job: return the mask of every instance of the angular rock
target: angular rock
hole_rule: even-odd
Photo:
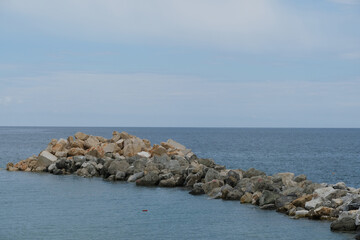
[[[113,161],[112,161],[108,168],[108,171],[110,175],[117,175],[115,174],[119,171],[122,172],[126,172],[126,171],[129,167],[130,166],[128,162],[124,160],[119,160],[121,161],[115,160]]]
[[[143,151],[136,154],[141,157],[150,158],[151,156],[152,155],[148,152]]]
[[[220,176],[219,172],[211,168],[207,171],[207,172],[205,176],[205,183],[208,182],[212,181],[214,179],[219,179],[220,177]]]
[[[243,193],[245,194],[240,198],[240,203],[244,204],[245,203],[251,203],[252,201],[252,194],[248,192]]]
[[[137,180],[136,181],[136,185],[145,186],[150,186],[157,185],[159,181],[159,177],[157,172],[149,172],[143,177]]]
[[[261,206],[269,204],[274,204],[276,200],[277,199],[281,196],[277,193],[271,191],[265,190],[264,190],[261,197],[260,196],[259,202],[259,206]]]
[[[254,168],[252,168],[248,169],[245,173],[244,171],[243,177],[246,178],[252,178],[250,177],[265,175],[265,176],[267,175],[263,172]]]
[[[234,170],[230,170],[227,174],[225,179],[224,181],[225,183],[231,185],[229,186],[235,187],[240,179],[240,175],[236,172]]]
[[[330,227],[332,231],[355,231],[357,227],[355,223],[355,219],[354,219],[350,217],[345,217],[345,218],[334,220],[336,221],[332,222]]]
[[[74,138],[84,141],[89,137],[87,134],[81,132],[77,132],[74,136],[76,137]]]
[[[45,151],[41,152],[38,158],[37,162],[35,166],[35,168],[42,168],[46,169],[50,164],[54,163],[57,159],[57,157],[49,152],[48,151]]]
[[[135,173],[129,177],[127,181],[130,182],[134,182],[138,179],[142,178],[144,176],[144,172],[139,172]]]
[[[305,195],[296,199],[291,202],[294,206],[299,207],[305,208],[305,203],[311,200],[312,200],[313,196],[312,194],[308,195]]]
[[[197,160],[199,161],[198,162],[201,164],[206,165],[204,166],[209,167],[211,168],[215,166],[215,163],[213,159],[206,159],[201,158]]]
[[[100,141],[94,136],[89,136],[85,141],[85,147],[88,148],[95,148],[99,146],[100,145]]]
[[[181,150],[185,150],[186,148],[185,146],[171,139],[170,138],[167,142],[167,144],[171,145],[172,147],[173,145],[173,148]]]
[[[189,194],[196,195],[200,195],[205,194],[205,192],[202,187],[203,185],[203,183],[196,183],[193,185],[193,189],[189,192]]]

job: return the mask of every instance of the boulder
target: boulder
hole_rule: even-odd
[[[295,212],[295,218],[303,218],[308,217],[308,215],[309,211],[307,210],[299,210]]]
[[[244,171],[243,177],[246,178],[252,178],[250,177],[265,175],[265,176],[267,175],[263,172],[254,168],[252,168],[248,169],[245,173]]]
[[[185,150],[186,148],[185,146],[171,139],[169,139],[166,143],[172,146],[173,148],[181,150]]]
[[[89,137],[87,134],[81,132],[77,132],[74,136],[76,137],[74,138],[84,141]]]
[[[313,199],[309,201],[308,200],[305,204],[305,209],[309,210],[318,208],[319,207],[323,205],[323,200],[320,198],[317,198]]]
[[[116,174],[118,171],[125,172],[129,167],[130,166],[128,162],[124,160],[115,160],[113,161],[112,161],[108,168],[108,173],[111,175],[116,175]]]
[[[162,187],[176,187],[176,183],[177,183],[174,177],[172,177],[170,178],[161,180],[159,183],[159,186]]]
[[[103,158],[105,154],[104,149],[99,146],[95,147],[92,147],[88,149],[87,149],[85,154],[91,156],[95,157],[96,158]]]
[[[198,158],[198,163],[201,164],[205,165],[206,167],[213,168],[215,165],[215,163],[213,159],[206,159],[200,158],[199,160]]]
[[[337,191],[332,187],[326,187],[324,188],[319,188],[314,191],[314,195],[323,199],[330,200],[336,196]]]
[[[94,136],[89,136],[85,141],[85,147],[88,148],[95,148],[99,146],[100,145],[100,141]]]
[[[120,149],[117,145],[116,143],[106,143],[102,145],[102,147],[105,153],[112,153],[116,151],[120,150]]]
[[[155,144],[151,150],[152,155],[155,156],[160,156],[167,153],[167,152],[166,148],[163,147]]]
[[[347,188],[346,184],[343,182],[339,182],[334,185],[333,186],[334,189],[339,189],[346,190]]]
[[[115,177],[116,180],[121,180],[119,181],[124,180],[125,180],[126,176],[126,173],[122,171],[117,171]]]
[[[244,204],[245,203],[251,203],[252,201],[252,194],[248,192],[243,193],[245,194],[240,198],[240,203]]]
[[[234,170],[231,170],[227,173],[226,177],[224,181],[225,183],[231,185],[229,186],[235,187],[240,179],[240,177],[239,173],[235,172]]]
[[[217,179],[214,179],[202,185],[202,187],[204,191],[206,194],[210,193],[213,189],[222,187],[224,184],[223,182]]]
[[[157,185],[159,181],[159,177],[157,172],[149,172],[143,177],[137,180],[136,181],[136,185],[145,186],[150,186]]]
[[[220,176],[219,172],[211,168],[207,171],[207,172],[205,176],[205,183],[208,182],[212,181],[214,179],[219,179],[220,177]]]
[[[85,150],[81,148],[77,147],[75,148],[73,148],[69,149],[67,154],[70,156],[74,156],[85,155]]]
[[[305,203],[311,200],[312,200],[313,196],[312,194],[308,195],[305,195],[296,199],[292,201],[292,204],[297,207],[300,207],[305,208]]]
[[[57,157],[49,152],[47,151],[42,151],[39,156],[37,162],[35,166],[35,168],[41,168],[46,169],[46,168],[57,160]]]
[[[205,192],[202,187],[203,185],[203,183],[195,183],[193,186],[192,190],[188,193],[194,195],[200,195],[205,194]]]
[[[355,231],[357,227],[355,223],[355,219],[350,217],[343,217],[345,218],[338,219],[333,222],[332,222],[330,227],[332,231]]]
[[[142,178],[144,176],[144,172],[139,172],[135,173],[129,177],[127,181],[130,182],[134,182],[138,179]]]
[[[275,202],[280,196],[279,194],[271,191],[265,190],[262,193],[262,195],[259,200],[259,205],[261,206],[269,204],[274,204]]]
[[[138,156],[146,158],[150,158],[151,156],[151,154],[150,153],[145,151],[140,151],[142,152],[137,153]]]
[[[276,179],[276,178],[281,179],[282,184],[286,187],[292,187],[297,186],[296,182],[292,179],[294,179],[294,173],[286,172],[284,173],[279,173],[274,175],[273,177]]]
[[[297,176],[294,178],[294,181],[298,183],[301,182],[305,181],[307,179],[306,175],[302,174]]]
[[[125,157],[130,157],[134,156],[141,151],[146,149],[146,147],[143,141],[139,138],[135,137],[136,138],[129,138],[124,141],[124,145],[123,154]]]

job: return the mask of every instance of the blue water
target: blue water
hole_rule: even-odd
[[[57,176],[46,174],[2,171],[0,173],[0,239],[165,239],[327,239],[352,239],[354,234],[334,233],[329,230],[330,223],[325,221],[295,220],[273,211],[264,211],[250,205],[242,205],[237,201],[210,200],[205,196],[192,196],[182,189],[172,189],[139,187],[129,183],[111,183],[98,178],[86,179],[75,176]],[[334,183],[340,181],[346,182],[349,186],[360,187],[360,183],[356,173],[360,173],[360,129],[253,129],[177,128],[63,128],[45,127],[41,128],[9,127],[0,127],[0,167],[4,168],[9,161],[16,162],[33,154],[38,154],[52,138],[68,137],[78,131],[110,138],[113,130],[128,132],[156,143],[172,138],[191,148],[200,157],[213,157],[217,163],[225,165],[229,168],[246,168],[255,167],[271,174],[277,172],[291,171],[297,174],[306,174],[312,181]],[[148,212],[141,211],[148,208]]]

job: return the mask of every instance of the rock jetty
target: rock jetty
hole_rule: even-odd
[[[174,187],[187,187],[192,195],[207,194],[210,198],[238,201],[243,204],[251,204],[256,205],[265,210],[275,210],[295,218],[305,218],[332,221],[330,228],[334,231],[360,231],[360,189],[349,187],[342,182],[335,184],[315,183],[307,179],[305,175],[296,176],[289,172],[276,174],[269,176],[263,172],[254,168],[246,170],[238,169],[227,169],[223,166],[217,164],[211,159],[198,158],[192,151],[176,141],[170,139],[166,142],[151,145],[149,140],[139,138],[124,132],[114,131],[111,139],[89,135],[79,132],[65,139],[52,139],[45,150],[38,155],[30,157],[15,164],[7,163],[7,171],[48,172],[56,175],[67,174],[74,174],[84,177],[101,177],[107,180],[134,182],[138,185],[147,186]]]

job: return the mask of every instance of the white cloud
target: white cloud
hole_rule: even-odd
[[[340,34],[333,30],[339,28],[326,28],[331,30],[325,30],[324,25],[328,24],[328,17],[322,13],[314,12],[303,12],[274,0],[229,0],[225,1],[205,0],[190,1],[164,0],[130,0],[95,0],[91,1],[83,0],[74,1],[70,0],[57,1],[37,0],[32,1],[20,0],[6,1],[2,7],[5,11],[26,16],[32,24],[32,28],[71,38],[99,40],[105,42],[131,42],[167,44],[184,44],[201,46],[226,48],[234,50],[253,51],[260,51],[299,50],[328,47],[332,44],[338,43],[339,37],[331,43],[333,37]]]

